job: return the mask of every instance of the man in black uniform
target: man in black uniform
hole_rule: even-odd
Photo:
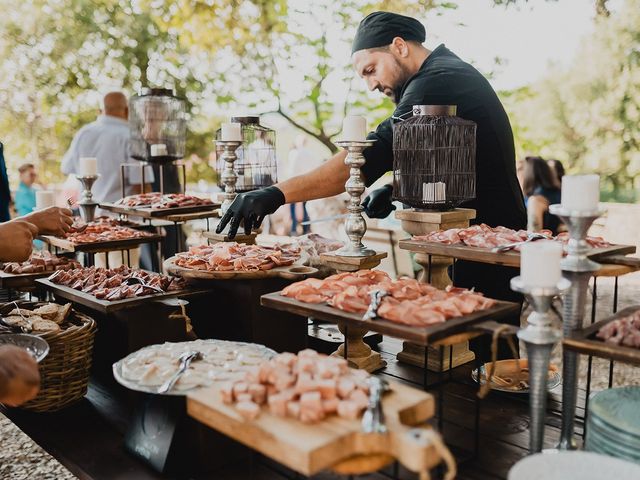
[[[513,135],[507,115],[496,94],[488,82],[474,67],[463,61],[441,44],[433,52],[424,47],[425,29],[416,19],[388,12],[375,12],[366,17],[359,25],[353,44],[352,59],[354,68],[372,90],[378,90],[393,99],[397,106],[392,116],[381,123],[367,138],[377,142],[363,152],[367,163],[361,168],[368,186],[393,167],[393,124],[411,115],[413,105],[457,105],[457,115],[477,123],[476,173],[476,199],[462,206],[477,209],[477,222],[517,229],[526,227],[526,214],[521,190],[517,181]],[[344,185],[349,176],[349,169],[344,164],[345,152],[340,152],[317,169],[269,188],[239,195],[231,206],[218,227],[220,231],[230,222],[230,234],[234,235],[242,221],[247,232],[283,204],[333,196],[344,191]],[[515,269],[467,262],[456,262],[456,285],[476,289],[493,298],[520,301],[509,287],[509,279],[517,274]],[[368,217],[382,218],[392,213],[392,186],[388,185],[373,192],[363,203]],[[519,319],[514,316],[508,323],[518,324]],[[486,358],[486,347],[477,352]]]

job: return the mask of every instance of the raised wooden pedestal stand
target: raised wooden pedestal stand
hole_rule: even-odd
[[[342,324],[338,324],[339,331],[345,336],[345,342],[347,346],[347,359],[351,367],[363,369],[369,372],[373,372],[385,367],[386,363],[378,352],[373,351],[363,340],[364,337],[368,330],[351,326],[346,330]],[[363,269],[370,269],[379,265],[382,259],[387,256],[387,252],[380,252],[375,255],[366,257],[348,257],[331,254],[322,254],[321,257],[323,264],[340,272],[352,272]],[[345,344],[343,344],[331,355],[343,357],[344,353]]]
[[[445,212],[409,209],[396,211],[394,216],[401,221],[403,230],[412,235],[423,235],[434,231],[468,227],[470,220],[475,218],[476,212],[472,209],[457,208],[453,210]],[[429,346],[428,365],[429,370],[440,372],[448,370],[451,366],[449,362],[450,357],[454,368],[458,366],[472,361],[475,357],[468,347],[468,341],[444,347],[441,366],[439,348]],[[439,288],[444,288],[453,283],[446,270],[452,263],[452,258],[440,256],[431,256],[431,275],[429,275],[429,255],[422,253],[415,253],[415,260],[423,269],[420,278],[421,282],[428,282],[430,276],[430,283]],[[425,347],[408,342],[403,342],[403,350],[396,355],[399,361],[424,368]],[[449,349],[453,349],[452,355]]]

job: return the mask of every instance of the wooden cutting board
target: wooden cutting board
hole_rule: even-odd
[[[442,256],[483,263],[515,267],[520,267],[520,253],[515,251],[510,251],[502,253],[493,253],[490,248],[471,247],[466,245],[446,245],[438,243],[408,239],[399,241],[399,248],[413,252]],[[601,261],[606,262],[606,257],[612,255],[626,254],[635,253],[637,247],[629,245],[611,245],[607,247],[589,249],[587,256],[595,261]]]
[[[271,414],[265,406],[256,420],[245,420],[234,407],[223,403],[217,386],[196,391],[187,395],[187,411],[189,415],[202,423],[304,475],[311,475],[335,466],[343,471],[352,462],[360,472],[375,471],[385,464],[380,459],[391,461],[394,457],[414,472],[431,468],[441,461],[434,445],[424,439],[430,433],[423,424],[434,415],[434,398],[429,393],[397,383],[390,383],[391,391],[384,395],[383,406],[388,434],[367,434],[361,431],[361,420],[347,420],[334,415],[317,424],[305,424],[295,419],[279,417]]]

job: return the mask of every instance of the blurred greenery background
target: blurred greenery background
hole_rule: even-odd
[[[354,76],[347,52],[358,21],[366,14],[379,8],[422,17],[427,10],[456,9],[456,3],[433,0],[344,1],[230,0],[3,0],[0,21],[0,136],[11,172],[26,160],[37,164],[43,183],[60,182],[59,162],[77,129],[95,118],[103,92],[122,88],[130,95],[145,85],[172,87],[189,102],[187,153],[190,180],[214,180],[214,171],[208,164],[214,133],[221,121],[232,114],[259,113],[276,124],[309,134],[325,155],[337,150],[334,141],[345,113],[365,114],[371,127],[388,115],[394,106],[387,100],[372,101]],[[594,33],[584,40],[571,65],[549,69],[540,79],[516,90],[499,92],[514,126],[518,158],[530,153],[561,160],[570,172],[596,172],[602,175],[603,201],[636,201],[640,160],[640,0],[624,0],[621,10],[611,14],[605,0],[593,1]],[[495,8],[515,8],[527,0],[494,0]],[[277,148],[284,151],[291,144],[291,137]],[[286,87],[294,82],[298,88]]]

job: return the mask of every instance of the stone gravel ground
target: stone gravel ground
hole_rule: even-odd
[[[5,480],[73,480],[77,478],[72,474],[61,464],[36,444],[24,433],[8,419],[0,413],[0,440],[2,444],[0,451],[0,479]]]

